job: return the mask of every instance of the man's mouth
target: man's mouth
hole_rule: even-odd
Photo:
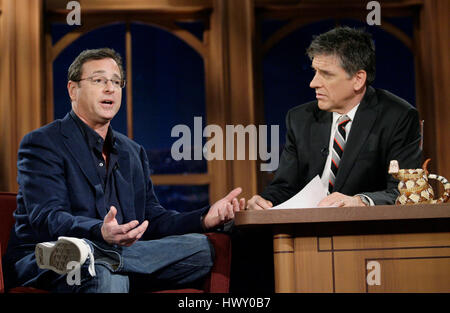
[[[113,101],[111,100],[104,100],[100,102],[103,104],[112,105],[113,103]]]
[[[318,99],[322,99],[326,97],[326,95],[320,93],[316,93],[316,98]]]

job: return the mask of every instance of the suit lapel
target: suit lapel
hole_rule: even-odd
[[[80,130],[73,119],[72,119],[68,113],[62,121],[61,126],[61,132],[63,136],[63,141],[68,150],[78,165],[81,171],[95,191],[95,203],[97,211],[102,219],[107,213],[105,201],[105,197],[100,179],[95,168],[92,158],[92,155]]]
[[[89,150],[85,139],[82,135],[78,127],[68,113],[64,119],[63,119],[61,128],[61,132],[64,138],[64,143],[72,155],[79,166],[81,171],[92,185],[95,186],[101,183],[92,160],[92,156]]]
[[[352,123],[351,129],[340,164],[335,183],[334,191],[339,191],[342,186],[344,185],[346,180],[354,165],[356,159],[368,136],[377,118],[378,113],[375,105],[376,103],[375,93],[373,87],[368,87],[365,95],[357,111],[353,122]]]

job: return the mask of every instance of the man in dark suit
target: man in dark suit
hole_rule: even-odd
[[[405,101],[387,91],[370,87],[375,78],[375,47],[369,33],[345,27],[339,27],[315,37],[307,51],[315,73],[310,85],[316,92],[317,100],[295,107],[288,112],[286,118],[287,129],[286,142],[275,177],[260,195],[253,196],[247,203],[247,209],[268,209],[287,200],[297,193],[317,175],[321,176],[321,181],[330,194],[320,202],[318,206],[353,206],[393,204],[398,194],[397,186],[398,182],[388,174],[388,167],[391,160],[398,160],[401,168],[417,168],[421,166],[420,130],[417,110]],[[250,231],[246,233],[237,231],[234,235],[233,250],[234,259],[231,283],[232,291],[252,290],[273,291],[273,260],[271,243],[271,234],[261,230],[260,232]]]
[[[208,207],[185,213],[167,210],[160,205],[152,186],[148,161],[144,148],[125,136],[112,130],[110,122],[120,108],[122,91],[125,84],[121,58],[116,52],[110,49],[84,50],[70,66],[68,73],[68,90],[73,109],[62,120],[57,120],[26,135],[21,142],[18,154],[18,176],[19,190],[17,200],[17,209],[14,214],[16,221],[5,258],[8,287],[29,286],[55,291],[72,292],[127,292],[139,285],[151,288],[152,282],[161,282],[176,286],[196,281],[206,275],[211,270],[213,249],[205,235],[197,234],[217,227],[234,218],[234,213],[244,206],[243,199],[238,204],[237,195],[242,191],[238,187],[221,200]],[[57,269],[58,261],[50,256],[39,256],[40,268],[36,265],[35,250],[37,243],[41,253],[47,251],[64,258],[69,256],[63,255],[65,247],[74,254],[89,255],[91,262],[86,261],[81,270],[81,282],[69,285],[65,275],[41,268],[50,264]],[[56,240],[70,244],[56,251],[55,244]],[[67,241],[57,239],[62,236],[72,238]],[[82,238],[87,245],[79,243]]]
[[[291,109],[287,114],[286,121],[287,127],[286,144],[281,157],[279,167],[271,184],[259,195],[253,196],[248,202],[248,209],[266,209],[283,202],[291,197],[304,187],[315,175],[320,175],[324,187],[328,188],[330,194],[320,202],[318,206],[353,206],[393,204],[398,194],[397,186],[398,182],[388,174],[388,167],[391,160],[398,160],[401,168],[420,168],[421,156],[420,142],[421,137],[417,110],[404,100],[384,90],[374,88],[369,85],[375,80],[375,48],[369,33],[345,27],[339,27],[318,36],[313,40],[307,52],[311,60],[315,74],[310,84],[316,91],[316,100]]]

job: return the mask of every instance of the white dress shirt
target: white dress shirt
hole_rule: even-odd
[[[323,172],[321,176],[321,181],[324,186],[328,190],[329,179],[331,171],[331,164],[333,144],[334,137],[337,130],[337,121],[341,116],[346,115],[350,118],[350,121],[346,124],[345,128],[346,134],[346,141],[349,137],[349,136],[354,118],[359,106],[359,104],[345,114],[340,114],[333,111],[333,118],[331,127],[331,131],[329,144],[328,149],[328,154],[327,158]],[[373,200],[368,196],[361,194],[357,194],[363,196],[369,201],[370,205],[374,205]],[[353,196],[352,194],[347,196]]]

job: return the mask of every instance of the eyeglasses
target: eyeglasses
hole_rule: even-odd
[[[114,88],[118,89],[120,88],[124,88],[126,84],[126,82],[125,80],[113,79],[107,79],[106,77],[100,76],[93,76],[85,78],[79,80],[79,81],[86,80],[90,81],[93,85],[95,85],[99,86],[106,87],[108,83],[108,81],[111,81]]]

